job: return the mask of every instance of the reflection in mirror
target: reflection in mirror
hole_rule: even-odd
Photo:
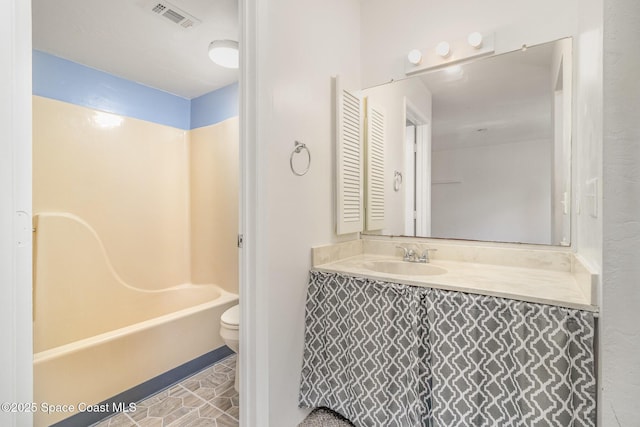
[[[361,91],[367,100],[383,107],[386,111],[385,150],[385,199],[386,209],[384,227],[379,234],[560,245],[570,245],[571,139],[571,38],[439,69]],[[396,171],[404,177],[398,186]]]

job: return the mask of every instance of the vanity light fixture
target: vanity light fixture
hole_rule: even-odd
[[[483,37],[481,33],[479,32],[473,32],[468,35],[468,36],[467,40],[469,45],[476,49],[478,49],[483,46],[482,45]]]
[[[445,41],[439,43],[436,47],[436,53],[443,58],[444,58],[448,57],[451,51],[449,43]]]
[[[495,34],[489,33],[472,32],[461,38],[447,41],[442,41],[435,46],[426,50],[420,50],[416,49],[409,51],[405,63],[405,74],[410,75],[433,69],[443,69],[450,66],[463,63],[473,58],[494,54]],[[454,77],[461,77],[463,74],[459,68],[452,68],[446,72],[450,74],[449,78]]]
[[[208,49],[208,55],[213,62],[223,67],[228,68],[235,69],[239,68],[239,45],[237,41],[231,40],[216,40],[211,42]]]
[[[411,64],[418,65],[422,62],[422,53],[417,49],[412,49],[408,54],[408,60]]]

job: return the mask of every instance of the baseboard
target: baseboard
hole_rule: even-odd
[[[223,346],[188,362],[136,386],[108,399],[100,403],[101,408],[108,408],[112,409],[104,412],[83,412],[72,416],[52,425],[51,427],[85,427],[96,423],[110,416],[119,411],[119,408],[126,408],[131,403],[137,402],[147,397],[157,393],[179,382],[185,378],[199,371],[216,362],[235,353],[226,346]]]

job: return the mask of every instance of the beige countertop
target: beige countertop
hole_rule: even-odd
[[[569,271],[558,271],[547,269],[497,265],[449,260],[432,260],[428,265],[442,268],[447,271],[441,274],[422,276],[383,273],[366,268],[367,263],[378,261],[388,261],[403,262],[400,258],[387,255],[367,254],[361,254],[314,266],[315,271],[335,272],[397,283],[493,296],[597,312],[597,306],[592,305],[590,296],[584,294],[576,279],[576,275]]]

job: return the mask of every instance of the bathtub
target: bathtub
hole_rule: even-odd
[[[147,290],[134,287],[122,280],[111,264],[100,238],[90,225],[74,215],[61,213],[39,213],[34,219],[36,230],[34,242],[34,398],[39,410],[35,414],[35,426],[46,426],[76,414],[79,404],[94,405],[224,345],[219,335],[219,319],[224,310],[237,303],[239,297],[214,285],[183,284],[160,290]],[[42,408],[53,408],[52,413],[45,413]],[[56,408],[48,405],[67,405]]]

